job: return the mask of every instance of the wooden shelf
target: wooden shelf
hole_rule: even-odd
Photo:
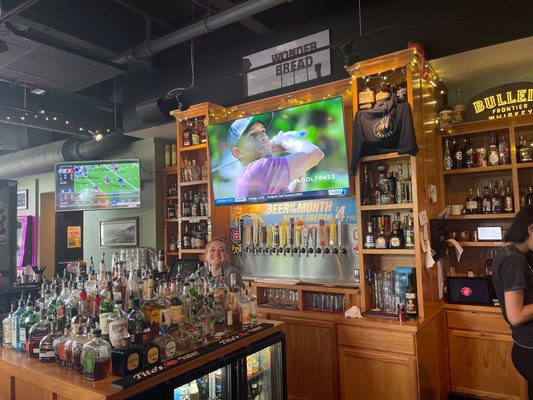
[[[165,219],[165,222],[168,223],[177,223],[180,221],[176,218],[172,218],[174,219]]]
[[[413,255],[415,254],[415,250],[413,249],[360,249],[360,253],[364,255]]]
[[[192,151],[199,150],[205,150],[207,147],[207,143],[205,143],[201,144],[192,146],[185,147],[181,147],[179,151],[182,152]]]
[[[201,254],[205,253],[205,250],[203,249],[181,249],[180,252],[182,254]]]
[[[407,154],[389,153],[385,154],[383,154],[367,156],[363,157],[360,158],[360,162],[370,162],[375,161],[390,160],[404,158],[410,158],[411,156]]]
[[[412,209],[414,204],[410,203],[400,203],[398,204],[376,205],[366,205],[360,206],[361,211],[376,211],[391,210]]]
[[[504,245],[504,242],[490,242],[486,241],[482,242],[472,242],[468,241],[470,242],[459,242],[459,244],[463,247],[500,247]]]
[[[188,186],[202,185],[206,185],[208,184],[208,180],[195,180],[197,181],[182,182],[180,185],[181,187]]]
[[[179,198],[179,196],[177,195],[173,195],[175,196],[165,196],[165,199],[168,200],[178,200]]]
[[[443,175],[458,175],[465,174],[480,173],[496,171],[503,171],[507,170],[511,171],[512,167],[511,163],[506,165],[502,165],[482,167],[469,168],[455,169],[443,171]]]
[[[511,219],[515,217],[515,213],[506,213],[504,214],[478,214],[456,215],[450,215],[449,218],[451,220],[472,220],[495,219]]]
[[[190,217],[181,217],[181,220],[182,222],[197,223],[201,221],[207,221],[209,217],[205,216],[192,216]]]
[[[177,174],[178,172],[177,164],[176,166],[172,166],[166,167],[163,168],[163,173],[166,174],[170,175],[171,174]]]
[[[524,163],[517,163],[516,166],[517,169],[532,168],[533,168],[533,162],[526,162]]]

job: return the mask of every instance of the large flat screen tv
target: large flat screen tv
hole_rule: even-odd
[[[140,170],[140,160],[100,160],[98,161],[78,161],[58,163],[55,165],[56,211],[91,210],[99,210],[129,208],[136,208],[141,207]]]
[[[215,205],[219,206],[309,199],[350,195],[348,167],[344,123],[342,97],[336,97],[252,116],[223,122],[207,126],[212,185]]]

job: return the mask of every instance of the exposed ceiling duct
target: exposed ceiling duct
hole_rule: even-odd
[[[129,49],[111,60],[116,64],[138,63],[146,63],[147,59],[162,51],[182,43],[246,18],[291,0],[248,0],[216,14],[205,18],[182,29],[152,40],[146,41],[136,46]]]
[[[52,171],[56,163],[66,161],[86,160],[98,158],[104,154],[116,149],[125,143],[126,138],[119,132],[107,136],[99,142],[93,140],[87,141],[82,141],[74,139],[69,139],[58,141],[0,156],[0,179],[15,179],[21,177],[44,173]]]

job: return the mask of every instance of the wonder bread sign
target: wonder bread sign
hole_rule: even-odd
[[[470,101],[468,113],[468,121],[502,118],[533,114],[533,82],[520,82],[503,85],[489,89],[473,97]]]

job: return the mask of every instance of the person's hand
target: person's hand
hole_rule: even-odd
[[[271,141],[273,153],[274,152],[286,151],[290,153],[300,153],[298,152],[308,153],[313,150],[318,148],[308,141],[298,139],[305,135],[305,131],[288,131],[286,132],[280,131]]]

